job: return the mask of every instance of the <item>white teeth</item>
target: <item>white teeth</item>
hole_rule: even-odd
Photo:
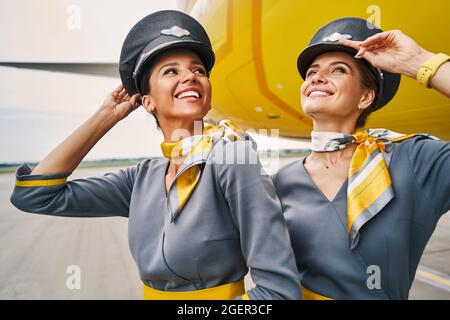
[[[322,91],[314,91],[309,94],[310,97],[315,96],[329,96],[330,94],[326,92]]]
[[[199,98],[200,96],[200,94],[198,92],[194,91],[186,91],[181,93],[176,97],[180,99],[186,97],[194,97]]]

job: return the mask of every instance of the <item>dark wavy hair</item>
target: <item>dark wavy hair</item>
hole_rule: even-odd
[[[141,95],[145,95],[149,94],[151,89],[149,79],[150,81],[150,77],[153,70],[153,66],[151,63],[147,63],[147,64],[143,66],[143,71],[139,82],[139,86],[141,90]],[[156,125],[159,130],[160,126],[160,125],[158,120],[155,114],[149,112],[154,118],[156,122]]]
[[[356,128],[363,128],[365,125],[368,117],[372,112],[375,104],[378,98],[378,82],[376,76],[365,60],[358,59],[354,58],[361,77],[361,84],[365,89],[374,90],[375,96],[370,106],[363,110],[357,120],[356,124]]]

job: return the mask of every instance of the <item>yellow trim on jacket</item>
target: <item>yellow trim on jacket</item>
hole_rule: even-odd
[[[235,282],[210,288],[197,290],[180,292],[181,291],[163,291],[152,288],[144,284],[144,300],[231,300],[239,296],[246,296],[245,291],[244,280],[242,279],[239,281]],[[245,297],[242,298],[245,300]]]
[[[65,184],[67,182],[67,178],[58,178],[60,179],[40,180],[16,180],[16,186],[23,187],[33,187],[52,186],[61,184]]]
[[[333,300],[333,299],[323,296],[308,289],[303,286],[302,287],[302,299],[305,300]]]

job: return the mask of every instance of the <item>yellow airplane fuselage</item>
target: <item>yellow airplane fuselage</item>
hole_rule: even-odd
[[[400,29],[429,51],[450,53],[450,2],[446,0],[412,1],[405,0],[389,1],[358,0],[344,1],[261,0],[200,0],[195,2],[191,14],[200,20],[210,35],[216,54],[216,64],[211,77],[213,85],[213,107],[208,117],[215,121],[225,118],[233,120],[243,128],[264,129],[279,129],[282,136],[308,138],[312,127],[312,120],[302,112],[299,91],[302,81],[297,71],[296,62],[298,55],[318,28],[335,19],[348,16],[364,18],[380,26],[383,30]],[[368,127],[378,128],[382,127],[403,133],[426,132],[447,140],[450,138],[450,100],[433,90],[423,88],[415,80],[402,76],[401,85],[395,98],[386,106],[369,117]]]

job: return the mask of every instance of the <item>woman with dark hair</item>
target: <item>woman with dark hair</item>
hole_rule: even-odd
[[[379,28],[360,18],[342,18],[329,23],[316,32],[307,48],[303,50],[298,59],[298,69],[304,81],[301,88],[301,101],[304,112],[313,119],[312,152],[305,158],[287,165],[272,177],[284,211],[301,279],[303,299],[406,299],[423,251],[441,215],[450,210],[450,145],[426,134],[403,135],[384,129],[364,129],[367,116],[385,105],[394,97],[400,82],[400,74],[418,78],[419,82],[450,97],[449,57],[443,54],[434,55],[425,50],[399,31],[382,32]]]
[[[298,275],[285,221],[270,177],[262,174],[262,169],[250,138],[228,121],[223,121],[217,126],[204,126],[203,119],[209,110],[211,101],[211,87],[209,75],[214,63],[214,55],[209,38],[201,25],[192,17],[177,11],[160,11],[144,18],[133,27],[124,42],[120,60],[120,72],[123,85],[110,94],[97,112],[32,170],[25,164],[17,170],[17,179],[11,200],[16,207],[24,211],[58,216],[85,217],[123,216],[129,218],[129,244],[143,283],[145,299],[286,299],[300,299]],[[144,108],[155,116],[164,137],[161,147],[165,158],[145,160],[133,167],[99,177],[67,181],[67,178],[83,158],[108,130],[138,107],[140,98]],[[245,292],[243,279],[249,269],[256,287]]]

